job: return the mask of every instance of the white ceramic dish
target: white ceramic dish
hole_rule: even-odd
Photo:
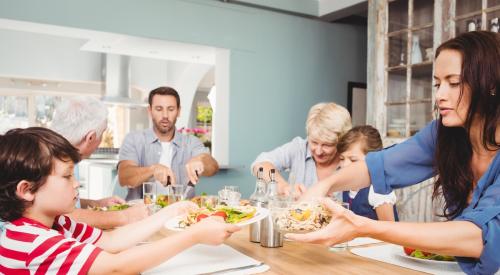
[[[265,208],[256,207],[256,212],[254,216],[251,219],[245,220],[239,223],[233,224],[242,227],[259,221],[265,218],[269,215],[269,210]],[[179,227],[179,222],[185,217],[183,216],[177,216],[167,221],[164,225],[165,228],[169,230],[176,231],[182,231],[186,229],[187,228],[183,228]]]

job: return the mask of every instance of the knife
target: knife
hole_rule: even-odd
[[[186,190],[185,191],[183,195],[184,198],[186,198],[191,189],[195,187],[195,186],[190,180],[187,184]],[[199,178],[198,171],[195,170],[196,176],[198,176]]]
[[[258,262],[260,263],[248,265],[239,267],[224,269],[212,272],[206,273],[201,273],[197,275],[211,275],[228,273],[236,271],[248,269],[262,266],[264,263],[262,262]]]

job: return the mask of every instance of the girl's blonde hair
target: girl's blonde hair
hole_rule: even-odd
[[[307,136],[317,139],[320,141],[330,143],[337,143],[340,138],[352,128],[350,113],[343,107],[334,103],[319,103],[310,108],[306,123],[306,128]]]

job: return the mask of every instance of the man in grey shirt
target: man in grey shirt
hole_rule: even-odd
[[[180,98],[176,90],[169,87],[160,87],[151,91],[148,99],[149,103],[148,111],[153,123],[153,128],[130,133],[126,136],[119,153],[118,176],[121,185],[129,188],[126,200],[142,199],[142,182],[154,180],[166,185],[169,180],[172,185],[185,185],[189,182],[196,184],[199,180],[199,176],[213,176],[218,170],[217,161],[212,157],[199,139],[190,135],[184,135],[176,131],[175,123],[180,113]],[[194,189],[191,189],[187,195],[188,199],[194,195]]]

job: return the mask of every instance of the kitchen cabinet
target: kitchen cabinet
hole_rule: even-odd
[[[436,48],[443,42],[465,31],[478,30],[491,30],[498,31],[500,12],[500,0],[369,0],[367,93],[369,103],[367,122],[379,129],[384,139],[384,145],[400,142],[416,133],[436,116],[434,108],[433,71],[434,53]]]
[[[434,108],[435,92],[433,88],[433,74],[434,52],[441,43],[463,32],[475,30],[490,30],[499,32],[500,0],[368,0],[368,10],[367,111],[367,123],[376,127],[381,133],[385,146],[401,142],[413,135],[433,119],[437,117]],[[440,201],[431,201],[433,178],[422,183],[396,190],[398,201],[397,206],[401,220],[414,221],[432,221],[440,219],[435,214],[440,212],[442,206]]]

